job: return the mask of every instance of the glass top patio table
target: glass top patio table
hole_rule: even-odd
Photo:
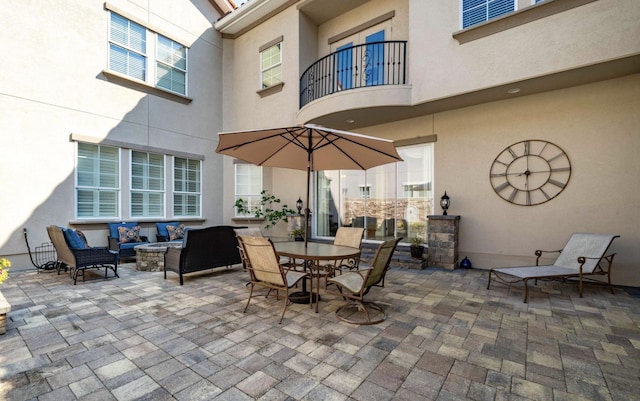
[[[291,242],[277,242],[273,244],[278,255],[292,258],[304,260],[305,269],[311,270],[313,280],[313,267],[310,266],[320,261],[332,261],[358,257],[362,251],[358,248],[341,246],[325,243],[308,242],[306,247],[304,241],[295,241]],[[309,294],[306,289],[306,280],[304,280],[302,291],[294,293],[290,295],[290,301],[297,303],[306,303],[309,299]],[[316,295],[316,313],[318,312],[319,290],[319,284]]]

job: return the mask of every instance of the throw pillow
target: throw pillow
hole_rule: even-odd
[[[139,232],[141,228],[140,226],[136,226],[132,228],[124,227],[118,227],[119,239],[119,243],[125,243],[142,242],[140,237]]]
[[[80,230],[77,229],[75,230],[77,234],[83,242],[85,246],[85,248],[90,248],[90,247],[88,243],[87,239],[84,233]]]
[[[169,240],[171,241],[179,239],[182,239],[184,236],[184,224],[180,224],[179,226],[167,225],[166,227],[169,234]]]
[[[70,228],[64,228],[63,230],[64,236],[69,248],[74,249],[85,249],[86,245],[85,243],[76,231]]]

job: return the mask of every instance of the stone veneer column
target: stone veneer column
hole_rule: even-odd
[[[446,215],[428,215],[427,239],[427,264],[430,268],[432,266],[443,267],[450,270],[455,269],[458,261],[458,237],[460,216]]]

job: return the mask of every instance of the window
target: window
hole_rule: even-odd
[[[515,11],[515,0],[462,0],[462,28],[466,28],[470,26],[478,24],[511,12]]]
[[[111,13],[109,59],[109,69],[134,78],[145,81],[146,77],[146,29],[140,25],[133,22],[115,13]]]
[[[77,149],[76,188],[76,213],[78,218],[114,218],[119,216],[119,200],[120,184],[119,177],[120,173],[119,164],[120,153],[118,148],[84,143],[78,143]]]
[[[186,47],[161,35],[158,35],[157,48],[156,72],[157,76],[157,86],[161,87],[180,94],[186,94],[187,57],[187,51]]]
[[[261,208],[260,204],[262,188],[262,167],[256,166],[252,164],[244,163],[235,163],[235,196],[234,201],[238,201],[240,199],[247,201],[247,205],[250,211],[245,214],[240,214],[236,209],[235,214],[236,217],[252,217],[256,208]]]
[[[411,237],[426,238],[427,215],[433,214],[434,200],[432,188],[433,176],[433,146],[431,142],[407,146],[398,147],[398,152],[405,161],[381,166],[366,171],[350,170],[317,172],[315,181],[316,209],[313,214],[316,235],[320,237],[334,237],[338,226],[351,226],[366,227],[365,238],[369,239],[380,240],[396,237],[403,237],[407,243]]]
[[[261,66],[261,87],[264,89],[282,82],[282,42],[280,42],[260,52]]]
[[[201,214],[201,161],[197,160],[175,157],[174,160],[174,173],[173,184],[174,188],[173,199],[173,211],[174,217],[199,217]]]
[[[131,217],[164,217],[164,155],[135,151],[131,151]]]
[[[186,46],[167,37],[157,33],[127,18],[110,11],[109,49],[108,70],[142,81],[149,86],[187,96],[187,84],[188,50]],[[148,56],[155,54],[155,68],[147,66]]]

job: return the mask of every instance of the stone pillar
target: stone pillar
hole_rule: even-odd
[[[443,267],[450,270],[456,269],[458,258],[458,237],[460,216],[446,215],[429,215],[427,229],[427,264],[430,268],[432,266]]]

